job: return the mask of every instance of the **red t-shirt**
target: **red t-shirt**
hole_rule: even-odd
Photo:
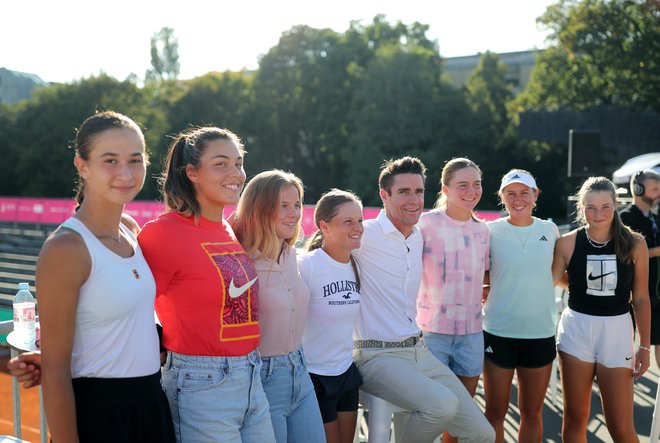
[[[258,287],[257,274],[250,260],[227,222],[214,222],[201,217],[196,225],[193,217],[185,217],[175,212],[169,212],[146,224],[137,238],[156,281],[156,311],[163,326],[163,346],[174,352],[189,355],[222,356],[244,356],[258,347],[259,340],[258,305]]]

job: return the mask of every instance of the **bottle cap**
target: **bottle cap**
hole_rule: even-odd
[[[29,290],[29,283],[25,282],[20,282],[22,283],[18,283],[18,290]]]

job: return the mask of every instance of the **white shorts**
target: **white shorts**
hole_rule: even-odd
[[[591,363],[597,363],[609,368],[626,368],[633,369],[634,361],[634,348],[632,319],[629,313],[613,316],[594,316],[577,312],[567,308],[563,312],[558,326],[557,337],[557,349],[580,360]]]

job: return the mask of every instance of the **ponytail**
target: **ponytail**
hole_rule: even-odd
[[[323,246],[323,235],[320,229],[318,229],[310,238],[307,242],[306,246],[306,250],[309,252],[320,248]]]
[[[352,254],[350,256],[350,260],[354,273],[356,281],[357,289],[358,293],[360,292],[361,284],[361,282],[359,272],[358,263],[357,261]]]

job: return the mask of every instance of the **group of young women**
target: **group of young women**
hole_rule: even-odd
[[[422,215],[419,224],[424,240],[423,271],[418,302],[418,321],[430,350],[453,370],[473,396],[483,370],[486,416],[495,429],[497,442],[504,442],[504,422],[507,414],[513,375],[518,377],[518,405],[521,418],[517,442],[537,442],[543,440],[542,408],[555,357],[558,350],[564,401],[562,436],[568,442],[586,441],[593,379],[597,377],[607,427],[614,441],[638,441],[633,420],[633,382],[648,369],[650,358],[650,306],[647,286],[648,252],[643,237],[622,224],[617,211],[616,191],[612,182],[602,177],[587,178],[578,193],[577,209],[579,228],[560,237],[555,224],[532,216],[540,190],[529,171],[514,169],[503,176],[498,195],[508,216],[484,224],[473,214],[482,194],[481,169],[469,159],[459,158],[447,162],[441,174],[442,189],[434,210]],[[568,304],[558,324],[554,285],[569,288]],[[634,352],[634,328],[630,310],[631,306],[639,336],[639,349]]]
[[[248,442],[351,442],[356,419],[359,376],[351,360],[351,319],[359,308],[359,279],[350,251],[360,246],[362,214],[361,200],[349,192],[332,190],[320,199],[315,216],[319,232],[310,243],[310,255],[299,257],[305,281],[298,270],[295,249],[302,217],[303,185],[295,175],[277,170],[264,172],[254,177],[240,197],[246,177],[243,165],[245,151],[239,138],[230,131],[212,127],[195,128],[179,134],[169,150],[165,170],[160,182],[167,212],[141,228],[122,209],[143,188],[148,160],[142,131],[134,121],[116,112],[101,112],[90,117],[77,129],[75,163],[80,181],[77,211],[46,240],[37,264],[40,317],[44,337],[40,362],[27,359],[12,362],[13,372],[29,385],[43,382],[45,409],[54,442],[94,441],[178,442],[199,441]],[[353,303],[342,303],[338,310],[326,300],[325,285],[340,279],[354,288]],[[167,351],[162,370],[156,319],[162,324],[162,345]],[[332,328],[337,333],[330,341],[322,340],[317,327]],[[239,204],[229,220],[223,219],[225,206]],[[308,271],[315,266],[323,269],[323,273]]]
[[[350,252],[360,247],[363,205],[354,193],[334,189],[322,196],[315,206],[316,234],[308,241],[307,254],[295,255],[302,214],[303,185],[295,175],[275,169],[255,175],[243,191],[245,150],[239,138],[230,131],[212,127],[193,128],[178,135],[169,150],[160,188],[168,211],[141,228],[122,209],[143,187],[148,160],[142,131],[130,118],[110,111],[90,116],[77,131],[75,164],[80,180],[77,212],[48,238],[38,259],[36,276],[42,332],[41,373],[31,364],[15,363],[14,372],[30,384],[41,374],[46,412],[53,441],[96,441],[351,442],[355,431],[360,375],[352,360],[352,328],[360,306],[360,268]],[[520,442],[542,440],[541,410],[555,355],[555,284],[569,284],[569,307],[562,315],[556,339],[564,388],[564,440],[584,441],[594,375],[598,377],[608,429],[616,441],[637,441],[632,418],[632,382],[649,368],[649,311],[646,285],[648,258],[644,241],[619,222],[613,184],[604,178],[587,179],[578,195],[578,213],[582,227],[560,238],[555,225],[532,216],[540,190],[530,172],[514,169],[504,176],[498,193],[508,217],[485,224],[473,212],[481,197],[481,170],[473,161],[461,158],[448,161],[442,172],[440,195],[435,209],[423,215],[419,223],[425,242],[417,319],[431,352],[457,374],[473,396],[483,370],[487,416],[501,442],[513,374],[519,376]],[[633,325],[629,314],[630,292],[641,345],[633,356]],[[163,328],[162,344],[167,350],[162,369],[153,307]],[[237,205],[236,212],[224,220],[227,205]]]

